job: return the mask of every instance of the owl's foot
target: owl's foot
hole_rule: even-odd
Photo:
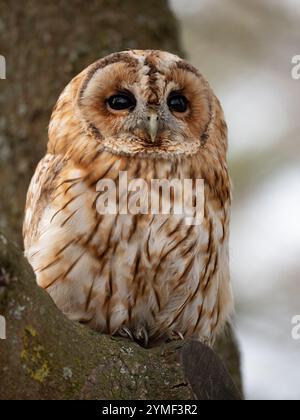
[[[117,334],[121,336],[121,337],[128,338],[133,341],[135,341],[133,334],[129,329],[130,328],[124,327],[120,328],[115,334]]]
[[[139,327],[136,331],[132,331],[127,327],[122,327],[116,331],[113,335],[118,335],[125,338],[129,338],[130,340],[138,343],[144,347],[148,347],[149,341],[149,336],[147,331],[145,327]]]
[[[174,331],[174,334],[178,336],[183,342],[185,339],[182,333],[178,331]]]
[[[174,341],[179,339],[183,341],[185,340],[184,336],[181,332],[177,331],[172,331],[169,335],[169,341]]]
[[[149,341],[149,336],[147,331],[145,327],[139,327],[135,333],[136,340],[140,343],[142,343],[144,347],[148,347]]]

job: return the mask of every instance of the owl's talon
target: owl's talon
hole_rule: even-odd
[[[185,339],[182,333],[178,332],[176,332],[176,333],[181,340],[184,341]]]
[[[185,340],[184,336],[181,332],[177,331],[172,331],[171,335],[170,336],[170,340],[174,339],[178,339],[178,338],[183,341]]]
[[[141,327],[141,328],[137,330],[136,337],[137,340],[143,342],[144,346],[144,347],[148,347],[149,342],[149,338],[148,333],[145,327]]]
[[[132,333],[129,329],[128,327],[123,327],[118,330],[118,334],[123,337],[131,339],[132,341],[136,341],[134,339],[134,337]]]

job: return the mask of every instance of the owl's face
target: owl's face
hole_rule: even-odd
[[[227,148],[227,129],[220,103],[204,78],[194,67],[178,57],[165,52],[149,50],[133,50],[110,55],[94,63],[73,79],[61,95],[55,107],[49,127],[49,138],[48,149],[51,153],[64,155],[70,153],[74,159],[82,160],[84,154],[92,156],[93,151],[105,150],[110,153],[119,155],[169,159],[173,160],[185,156],[199,156],[205,161],[211,158],[225,161]]]
[[[105,148],[110,151],[130,155],[143,154],[152,155],[195,154],[207,136],[207,132],[213,116],[213,95],[207,83],[196,69],[178,57],[171,54],[159,51],[129,51],[111,55],[99,61],[90,67],[86,73],[78,92],[77,101],[80,116]]]

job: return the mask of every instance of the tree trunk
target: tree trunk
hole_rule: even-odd
[[[47,127],[52,109],[61,91],[72,78],[87,66],[106,54],[130,48],[147,48],[164,49],[179,53],[179,44],[177,36],[177,22],[169,9],[165,0],[149,0],[145,1],[127,0],[42,0],[26,0],[22,1],[0,0],[0,54],[6,58],[7,71],[6,80],[0,80],[0,191],[5,200],[0,200],[0,227],[20,241],[20,236],[25,196],[28,184],[38,161],[45,152],[47,137]]]
[[[0,188],[1,192],[0,211],[0,225],[9,239],[0,234],[0,315],[5,316],[7,324],[7,340],[0,340],[0,399],[94,399],[189,399],[199,395],[192,385],[195,378],[189,378],[189,368],[181,364],[178,350],[183,344],[173,343],[147,351],[134,344],[100,335],[67,320],[57,309],[47,294],[35,285],[32,273],[17,247],[11,244],[12,239],[21,242],[21,229],[25,197],[29,182],[38,161],[45,152],[47,137],[47,126],[52,108],[59,94],[70,79],[88,65],[108,53],[129,48],[156,48],[181,53],[177,35],[177,23],[164,0],[137,1],[133,0],[55,0],[34,0],[18,1],[0,0],[0,54],[6,58],[6,80],[0,80]],[[217,347],[237,386],[241,389],[239,354],[231,333]],[[218,386],[228,385],[228,378]],[[219,377],[225,373],[220,369]]]

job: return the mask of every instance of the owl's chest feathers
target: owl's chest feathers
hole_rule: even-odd
[[[151,213],[152,203],[148,201],[152,199],[151,180],[175,180],[182,181],[201,177],[201,173],[194,163],[189,160],[171,162],[163,161],[120,158],[106,153],[98,155],[89,166],[78,169],[66,167],[61,175],[48,215],[50,219],[49,226],[58,230],[65,241],[77,241],[72,246],[79,258],[83,249],[98,265],[111,263],[113,271],[115,266],[123,267],[129,278],[142,275],[145,281],[152,279],[154,271],[166,269],[175,282],[176,274],[181,273],[181,278],[187,275],[186,269],[191,270],[192,260],[196,260],[197,254],[205,253],[209,243],[217,247],[219,241],[224,240],[226,224],[222,202],[213,197],[209,187],[205,185],[204,220],[201,225],[188,225],[185,215],[164,215]],[[124,194],[120,192],[120,182],[129,182],[142,179],[149,188],[147,197],[148,205],[145,214],[130,214],[130,192],[125,199],[125,214],[120,214],[120,201],[124,201]],[[98,211],[101,194],[99,183],[106,180],[114,181],[110,197],[113,214],[104,214]],[[173,194],[171,205],[171,212],[179,203],[175,201],[183,198],[183,194],[178,196]],[[60,240],[55,253],[68,253],[68,249],[63,250]],[[143,198],[143,194],[138,198],[139,204]],[[156,280],[160,281],[162,276],[157,275]],[[120,172],[124,178],[120,181]],[[214,224],[214,231],[210,228]]]
[[[75,232],[81,238],[80,242],[96,256],[103,258],[110,256],[120,263],[121,254],[125,252],[123,264],[133,262],[139,253],[139,269],[144,263],[150,270],[161,261],[164,253],[175,241],[182,243],[183,239],[187,243],[182,245],[182,251],[185,256],[187,246],[198,241],[199,237],[199,226],[188,225],[184,214],[172,215],[175,209],[181,208],[185,211],[185,203],[180,203],[183,198],[183,188],[178,195],[171,189],[165,189],[170,205],[170,215],[156,214],[161,212],[162,190],[154,190],[154,181],[179,181],[179,186],[183,186],[183,181],[191,178],[191,165],[175,162],[121,158],[106,154],[90,167],[78,169],[66,169],[60,178],[57,190],[52,204],[53,212],[51,223],[58,224],[67,235],[71,235]],[[152,201],[159,205],[154,215]],[[132,181],[135,190],[132,190]]]
[[[51,223],[60,224],[63,230],[67,232],[76,231],[86,242],[86,246],[95,245],[103,251],[104,244],[116,250],[121,242],[131,243],[136,242],[137,248],[141,247],[146,239],[150,244],[152,240],[151,235],[155,238],[156,248],[164,247],[173,242],[176,236],[180,242],[184,237],[188,241],[201,242],[201,226],[189,225],[185,213],[187,205],[191,205],[194,215],[196,210],[195,201],[191,195],[199,194],[197,198],[203,201],[204,221],[204,226],[219,213],[221,219],[224,215],[224,208],[227,204],[221,196],[215,191],[216,185],[211,188],[204,178],[204,190],[196,189],[196,179],[202,180],[202,173],[194,162],[188,159],[181,161],[157,161],[153,159],[134,159],[122,158],[102,152],[90,165],[77,169],[66,167],[61,176],[53,200],[53,213]],[[154,189],[155,181],[162,182],[166,189]],[[185,198],[186,184],[191,188],[188,203]],[[162,210],[167,210],[169,205],[170,215],[161,214]],[[179,188],[176,194],[174,188]],[[157,211],[152,212],[155,206]],[[149,253],[150,246],[146,248]]]
[[[178,312],[173,324],[183,331],[185,322],[198,325],[202,314],[208,311],[211,317],[220,317],[215,312],[215,305],[218,300],[219,274],[227,264],[226,258],[228,218],[226,214],[229,204],[218,200],[209,186],[205,185],[204,219],[202,225],[188,225],[184,215],[137,214],[101,214],[97,211],[98,183],[104,179],[114,180],[118,191],[120,171],[126,173],[129,180],[140,178],[149,184],[152,179],[194,179],[201,174],[192,162],[159,162],[152,160],[121,159],[111,155],[103,155],[90,167],[75,168],[67,165],[61,173],[50,204],[46,209],[40,227],[41,236],[35,250],[33,246],[31,262],[35,269],[39,284],[48,290],[59,307],[73,319],[88,322],[95,328],[111,333],[118,325],[142,322],[144,316],[153,318],[153,325],[148,326],[155,336],[155,322],[160,330],[168,330],[169,312],[177,308]],[[208,297],[203,308],[199,307],[205,293]],[[204,326],[210,335],[210,323]],[[44,254],[40,250],[47,250],[47,258]],[[216,275],[217,281],[210,281]],[[187,321],[188,316],[193,320]]]

